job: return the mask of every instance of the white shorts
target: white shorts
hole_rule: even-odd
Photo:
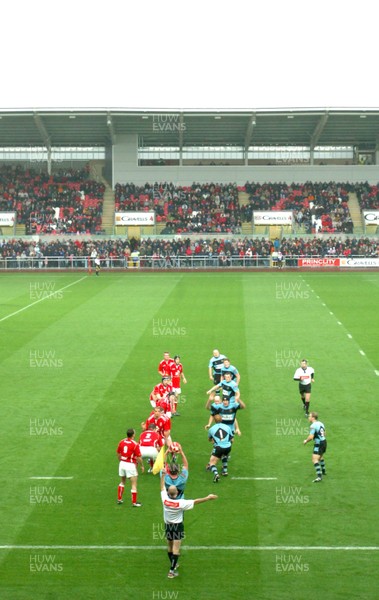
[[[127,478],[138,476],[136,465],[133,463],[128,462],[120,460],[119,465],[119,476],[121,477],[125,476]]]
[[[180,395],[181,393],[181,389],[180,387],[178,388],[173,388],[173,390],[172,390],[176,395]]]
[[[150,458],[155,460],[156,459],[158,454],[158,450],[153,446],[144,446],[140,445],[141,456],[144,458]]]

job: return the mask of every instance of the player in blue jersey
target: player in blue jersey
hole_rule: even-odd
[[[217,467],[216,466],[220,458],[224,469],[225,467],[227,475],[227,464],[232,445],[232,438],[229,427],[221,422],[222,418],[220,414],[216,414],[214,417],[215,423],[208,431],[208,440],[213,443],[213,448],[210,460],[210,469],[213,474],[213,482],[217,484],[220,478]]]
[[[180,445],[178,453],[182,456],[182,469],[177,462],[171,462],[166,468],[166,474],[164,479],[166,491],[171,486],[175,486],[178,491],[177,498],[184,498],[184,492],[185,488],[188,478],[189,473],[188,470],[188,461]],[[167,449],[166,454],[170,451]]]
[[[234,434],[241,435],[241,433],[238,427],[238,422],[236,426],[236,417],[237,411],[246,407],[243,401],[240,398],[237,403],[234,399],[230,400],[226,397],[222,399],[221,405],[211,406],[211,415],[214,419],[215,414],[220,414],[222,418],[222,423],[229,426],[232,437],[234,437]]]
[[[209,362],[208,368],[209,372],[209,379],[213,381],[215,385],[220,382],[221,378],[221,369],[223,365],[223,361],[226,355],[220,354],[218,349],[213,350],[213,355]]]
[[[232,374],[232,380],[234,380],[239,386],[240,380],[240,375],[238,370],[235,366],[231,365],[229,358],[224,357],[223,364],[221,368],[221,375],[223,379],[226,372],[228,372]]]
[[[323,423],[318,420],[318,414],[315,412],[310,412],[308,419],[311,424],[310,427],[310,432],[308,436],[304,441],[304,445],[313,440],[314,447],[313,448],[312,461],[316,471],[316,478],[313,482],[322,482],[322,476],[326,474],[325,462],[323,457],[326,451],[327,445],[325,427]]]
[[[240,394],[238,386],[236,382],[232,380],[232,375],[230,372],[226,372],[223,379],[221,380],[219,384],[214,385],[211,389],[206,392],[213,400],[214,396],[214,392],[217,390],[221,392],[222,398],[228,398],[229,400],[233,399],[238,402],[240,398]]]
[[[224,404],[229,405],[229,401],[221,401],[221,397],[217,394],[214,398],[213,403],[211,399],[212,398],[208,398],[205,408],[210,411],[210,414],[208,422],[205,426],[205,429],[208,430],[214,423],[214,415],[217,414]],[[240,437],[241,433],[236,416],[235,416],[233,425],[234,427],[233,436],[235,432]],[[206,470],[210,470],[210,464],[209,461],[206,467]],[[223,421],[221,421],[225,424],[229,424]]]

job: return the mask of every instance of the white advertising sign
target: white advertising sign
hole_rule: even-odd
[[[379,211],[375,210],[370,211],[366,210],[363,211],[364,221],[366,225],[373,224],[379,225]]]
[[[340,267],[351,267],[355,268],[360,267],[374,267],[379,268],[379,258],[372,257],[374,258],[340,258]]]
[[[253,211],[253,219],[254,225],[285,225],[292,224],[293,220],[293,216],[292,211]]]
[[[0,227],[2,226],[6,226],[13,227],[15,223],[15,217],[16,213],[14,212],[0,212]]]
[[[152,210],[148,212],[115,212],[115,225],[118,226],[124,226],[122,225],[133,226],[133,225],[140,226],[155,225],[155,214]]]

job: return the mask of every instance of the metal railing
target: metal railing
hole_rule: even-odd
[[[122,256],[118,257],[109,257],[100,259],[100,270],[132,270],[145,269],[149,270],[192,269],[226,269],[230,268],[245,269],[268,268],[277,266],[269,256],[242,257],[238,256],[181,256],[142,256],[133,259]],[[62,257],[58,256],[46,257],[19,257],[12,257],[0,258],[0,270],[24,271],[37,270],[43,271],[56,270],[95,270],[95,262],[87,257],[79,256]],[[334,259],[339,257],[330,257],[326,255],[286,255],[282,263],[282,267],[298,267],[298,260],[307,258],[312,259]],[[372,255],[354,255],[349,258],[372,258]]]

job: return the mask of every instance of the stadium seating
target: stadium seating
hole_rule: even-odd
[[[26,234],[69,233],[96,233],[101,232],[104,185],[88,179],[88,170],[65,170],[50,176],[46,173],[39,173],[33,170],[11,165],[0,167],[0,211],[17,211],[17,224],[25,224]]]

